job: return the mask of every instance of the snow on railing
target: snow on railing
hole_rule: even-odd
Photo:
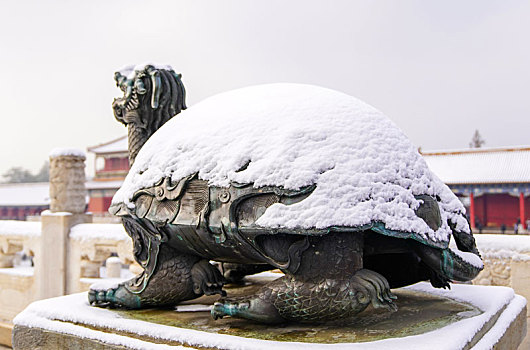
[[[479,250],[484,258],[520,260],[523,261],[530,260],[530,235],[518,235],[496,234],[476,234],[474,236]]]
[[[10,220],[0,220],[0,236],[13,236],[17,235],[18,236],[39,236],[41,233],[41,222],[33,222]]]
[[[15,257],[17,252],[22,252],[30,256],[34,256],[38,246],[41,233],[41,222],[30,222],[10,220],[0,220],[0,268],[10,268],[14,266]]]
[[[0,220],[0,290],[3,296],[9,296],[8,298],[0,298],[0,320],[9,320],[26,307],[31,302],[35,300],[34,269],[32,265],[32,258],[38,257],[41,233],[41,223],[9,220]]]
[[[87,224],[79,224],[72,227],[70,234],[70,238],[75,240],[86,241],[96,241],[101,239],[119,241],[126,241],[131,240],[121,224],[95,224],[89,223]]]
[[[91,224],[79,224],[72,227],[70,233],[68,263],[67,289],[69,293],[77,292],[86,290],[89,279],[100,278],[101,267],[108,258],[114,255],[118,257],[123,265],[130,265],[134,266],[134,262],[132,241],[125,231],[121,224]]]
[[[58,268],[56,273],[50,273],[50,269],[43,268],[50,262],[45,261],[41,249],[52,250],[60,248],[56,246],[47,245],[41,248],[44,239],[42,227],[47,222],[35,222],[0,220],[0,291],[11,298],[0,298],[0,319],[9,320],[13,317],[30,303],[42,297],[39,287],[39,281],[45,280],[54,285],[60,281],[66,281],[66,293],[73,293],[86,291],[92,280],[100,278],[100,270],[106,259],[112,256],[117,256],[122,264],[131,266],[130,271],[140,267],[134,262],[132,241],[123,228],[122,224],[79,224],[72,227],[68,235],[66,256],[67,260],[64,271],[65,275],[59,273]],[[133,275],[128,271],[124,270],[124,275]],[[113,261],[116,267],[116,257]],[[118,262],[118,273],[120,271]],[[136,269],[134,273],[140,272]]]

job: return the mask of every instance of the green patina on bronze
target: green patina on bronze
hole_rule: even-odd
[[[141,274],[115,288],[89,291],[89,301],[98,306],[141,308],[172,306],[205,295],[226,294],[222,287],[228,282],[238,282],[246,275],[277,268],[286,274],[250,294],[223,298],[214,304],[211,315],[216,319],[228,316],[248,319],[268,324],[294,322],[316,324],[336,320],[350,320],[371,305],[370,314],[378,315],[377,308],[396,311],[395,297],[390,289],[429,279],[434,287],[448,287],[451,280],[469,281],[481,271],[449,250],[446,242],[435,241],[415,232],[404,232],[387,229],[382,222],[371,222],[359,227],[329,227],[324,229],[266,228],[255,224],[269,207],[274,204],[293,205],[305,200],[316,188],[315,184],[295,190],[274,186],[254,187],[253,183],[232,183],[227,187],[211,186],[194,173],[176,181],[165,176],[152,186],[141,189],[132,195],[133,209],[122,203],[113,205],[109,211],[122,218],[125,229],[134,242],[134,257],[144,270]],[[128,126],[131,163],[145,141],[164,123],[185,108],[184,91],[180,74],[148,65],[125,76],[117,72],[115,79],[125,96],[114,101],[113,106],[116,119]],[[426,195],[415,196],[421,205],[414,211],[434,232],[443,225],[439,204],[440,199]],[[455,241],[460,250],[478,255],[473,237],[451,227]],[[209,261],[219,262],[218,266],[211,265]],[[238,172],[248,166],[248,161]]]

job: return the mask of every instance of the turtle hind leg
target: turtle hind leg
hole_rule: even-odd
[[[212,315],[215,319],[228,316],[248,319],[266,323],[279,323],[290,321],[317,323],[351,318],[366,308],[370,303],[377,308],[383,307],[393,311],[397,309],[393,301],[396,297],[390,292],[388,283],[383,276],[373,271],[361,269],[352,276],[341,279],[332,279],[320,277],[309,279],[304,279],[291,275],[286,275],[262,287],[256,295],[222,300],[214,305]]]
[[[130,280],[108,288],[98,288],[97,285],[89,291],[89,302],[95,306],[106,307],[122,307],[132,309],[151,307],[172,306],[182,301],[196,298],[204,294],[223,294],[222,287],[224,283],[224,279],[218,270],[207,261],[198,257],[189,255],[173,255],[173,251],[169,247],[162,246],[158,255],[158,261],[154,271],[150,275],[145,271]]]
[[[383,276],[373,271],[362,268],[363,236],[350,233],[331,233],[321,237],[308,237],[306,248],[302,253],[299,266],[291,271],[287,268],[286,275],[266,284],[256,294],[246,298],[224,299],[215,305],[212,314],[214,318],[226,316],[237,317],[271,323],[279,323],[287,321],[314,323],[348,319],[362,311],[371,303],[376,307],[384,307],[391,310],[396,310],[388,282]]]

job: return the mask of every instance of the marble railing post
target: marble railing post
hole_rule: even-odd
[[[50,155],[50,210],[41,214],[42,229],[39,255],[35,262],[35,271],[38,299],[60,296],[66,293],[67,258],[68,238],[71,226],[81,223],[91,222],[91,215],[85,214],[86,202],[86,196],[84,168],[85,156],[83,152],[76,150],[56,149]]]

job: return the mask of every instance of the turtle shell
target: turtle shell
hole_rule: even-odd
[[[167,178],[172,185],[194,176],[211,187],[224,188],[246,185],[256,189],[272,187],[295,192],[311,186],[312,192],[302,200],[295,203],[273,202],[255,221],[255,226],[275,230],[359,230],[368,228],[389,236],[414,239],[428,245],[444,248],[448,246],[451,233],[471,234],[462,203],[440,179],[430,171],[417,149],[399,128],[380,111],[351,96],[325,88],[296,84],[269,84],[234,90],[211,97],[184,111],[161,127],[145,144],[139,153],[123,185],[113,198],[113,206],[126,207],[133,212],[138,194],[160,185]]]

